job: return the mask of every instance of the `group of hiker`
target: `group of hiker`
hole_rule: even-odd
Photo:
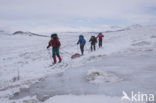
[[[88,41],[91,43],[91,47],[90,48],[92,52],[94,50],[95,52],[96,49],[97,37],[98,39],[99,42],[98,43],[100,49],[102,46],[102,42],[104,35],[101,33],[100,32],[96,38],[95,36],[91,36],[90,40]],[[78,44],[80,44],[81,55],[83,55],[84,51],[84,47],[86,43],[86,40],[85,40],[83,35],[81,35],[80,34],[79,39],[77,43]]]
[[[52,34],[51,37],[51,39],[48,44],[47,49],[50,47],[52,47],[52,55],[54,63],[55,64],[57,62],[56,57],[57,56],[59,60],[59,64],[62,60],[62,59],[59,52],[59,47],[60,49],[61,43],[60,42],[57,34]],[[93,36],[92,35],[89,41],[91,43],[91,47],[90,48],[92,52],[94,50],[95,52],[96,48],[97,39],[98,37],[98,44],[100,49],[102,46],[102,42],[104,35],[101,33],[99,33],[97,37]],[[81,55],[85,54],[84,53],[84,47],[86,43],[86,41],[83,35],[81,35],[80,34],[79,39],[77,43],[77,45],[80,45]]]

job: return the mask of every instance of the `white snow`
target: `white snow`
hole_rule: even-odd
[[[85,55],[79,58],[71,59],[71,55],[75,53],[80,52],[79,48],[76,44],[79,35],[82,34],[84,35],[87,41],[89,40],[91,35],[97,35],[96,33],[58,33],[62,46],[61,44],[60,52],[63,59],[62,63],[52,66],[50,66],[52,62],[49,53],[51,50],[47,51],[46,47],[50,38],[50,37],[29,36],[23,35],[4,35],[3,32],[0,32],[0,71],[0,101],[3,103],[38,103],[42,101],[45,103],[74,103],[94,103],[124,103],[124,101],[121,101],[122,91],[126,91],[129,93],[130,91],[150,93],[156,94],[156,87],[155,89],[156,81],[156,63],[155,65],[156,57],[156,26],[145,26],[135,25],[127,28],[131,29],[124,29],[121,31],[103,33],[104,35],[103,47],[99,49],[99,48],[94,52],[90,52],[90,43],[88,41],[87,43],[85,47]]]
[[[116,103],[120,102],[120,98],[116,97],[109,97],[102,95],[88,95],[90,96],[84,95],[79,96],[69,95],[64,95],[62,96],[56,96],[46,101],[45,103],[53,103],[51,102],[56,103],[74,103],[72,102],[77,103],[104,103],[104,101],[107,101],[107,103]]]

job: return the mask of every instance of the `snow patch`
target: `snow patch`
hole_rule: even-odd
[[[123,101],[119,98],[121,97],[111,97],[103,95],[83,95],[79,96],[73,95],[63,95],[61,96],[55,96],[51,98],[44,102],[45,103],[132,103],[129,101]],[[143,103],[141,102],[132,102],[135,103]]]

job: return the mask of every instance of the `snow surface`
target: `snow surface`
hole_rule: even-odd
[[[48,37],[31,36],[21,35],[5,35],[1,31],[0,40],[0,82],[0,103],[41,103],[39,102],[48,103],[74,103],[94,103],[124,103],[121,100],[122,95],[122,91],[127,91],[128,93],[131,91],[156,94],[156,79],[156,63],[155,65],[156,57],[156,26],[143,26],[135,25],[127,28],[130,28],[120,31],[104,33],[105,37],[103,43],[103,47],[94,52],[90,52],[90,45],[89,41],[85,47],[85,55],[79,58],[71,59],[71,55],[75,53],[80,52],[79,48],[76,44],[79,35],[83,34],[88,42],[91,35],[97,35],[97,33],[63,33],[59,33],[60,40],[62,45],[60,49],[60,52],[63,59],[62,63],[52,66],[50,66],[52,63],[50,55],[51,51],[46,49],[47,44],[50,38]]]

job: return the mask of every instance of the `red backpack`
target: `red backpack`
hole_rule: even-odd
[[[57,48],[61,46],[59,45],[61,45],[59,40],[56,39],[55,41],[53,38],[52,42],[52,46],[53,48]]]

